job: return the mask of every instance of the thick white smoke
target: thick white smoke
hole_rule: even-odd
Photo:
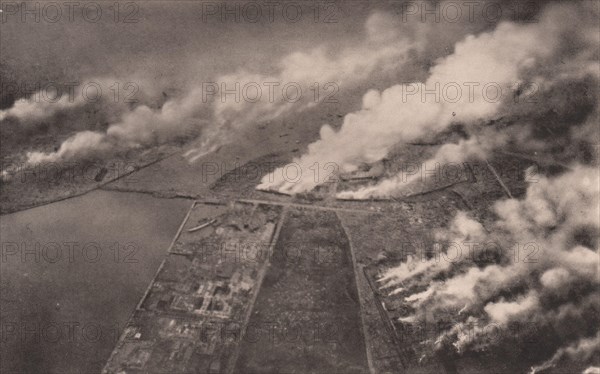
[[[513,87],[515,90],[504,98],[514,98],[514,102],[505,99],[503,105],[488,114],[487,119],[502,116],[516,122],[513,128],[503,129],[492,126],[482,129],[467,123],[471,138],[467,140],[462,140],[457,144],[447,144],[441,147],[433,157],[424,163],[431,169],[438,163],[442,166],[477,159],[484,159],[491,154],[493,150],[506,147],[508,143],[531,152],[538,151],[554,153],[566,145],[577,143],[587,149],[590,140],[599,137],[594,114],[589,114],[589,121],[580,125],[571,113],[587,114],[588,106],[595,106],[595,92],[592,83],[589,88],[582,82],[597,82],[600,78],[596,48],[600,40],[597,27],[585,14],[597,14],[597,9],[587,6],[562,6],[548,9],[543,15],[541,29],[551,30],[553,51],[552,56],[530,69],[525,69]],[[419,179],[421,175],[415,174],[407,179],[401,174],[355,191],[343,191],[337,196],[344,199],[365,199],[375,197],[380,198],[410,193],[409,185]],[[541,128],[552,135],[552,139],[536,140],[532,133],[539,132]],[[560,21],[566,17],[582,20],[578,26]],[[559,156],[567,160],[581,157],[572,153]],[[548,119],[552,120],[552,129],[548,129],[547,124]],[[572,49],[572,45],[578,45],[577,50]],[[553,28],[549,25],[561,25]]]
[[[212,103],[214,120],[221,136],[231,130],[236,131],[257,123],[272,120],[291,113],[297,113],[324,102],[336,102],[339,92],[352,90],[359,84],[364,82],[375,73],[379,74],[398,70],[408,58],[411,50],[419,51],[421,46],[408,37],[405,29],[397,18],[380,12],[375,12],[369,16],[365,24],[366,36],[364,40],[333,54],[325,45],[306,51],[297,51],[283,57],[276,65],[274,74],[253,73],[243,69],[216,77],[215,82],[205,82],[203,87],[205,94],[202,101]],[[208,147],[204,145],[200,148],[191,150],[186,154],[191,162],[206,154]]]
[[[543,16],[539,24],[519,25],[509,22],[499,24],[494,31],[475,36],[471,35],[456,44],[454,53],[437,61],[425,82],[395,85],[381,92],[373,90],[366,93],[363,98],[363,109],[347,115],[340,130],[336,132],[326,124],[321,130],[321,139],[310,145],[306,154],[293,160],[302,168],[303,178],[298,182],[286,180],[284,170],[276,170],[273,174],[264,177],[257,189],[274,190],[287,193],[296,193],[310,190],[325,181],[315,179],[310,171],[317,165],[332,162],[338,165],[341,172],[352,172],[362,163],[369,163],[382,159],[394,144],[413,141],[424,135],[439,132],[453,123],[473,124],[477,120],[485,120],[497,115],[503,101],[498,95],[505,97],[512,95],[515,85],[521,81],[521,73],[537,67],[537,63],[552,54],[559,44],[561,29],[555,21],[560,9]],[[380,195],[393,190],[393,182],[384,182],[384,192],[372,191],[358,191],[356,197]],[[340,196],[348,198],[353,197],[353,193],[349,192]]]
[[[273,75],[255,74],[243,70],[217,77],[214,83],[204,82],[193,87],[182,97],[169,100],[159,109],[146,105],[140,105],[132,109],[125,109],[119,120],[109,126],[106,132],[82,131],[73,135],[63,142],[56,152],[28,152],[27,157],[30,164],[67,161],[71,159],[101,156],[132,148],[162,144],[186,135],[203,135],[201,149],[192,149],[187,155],[191,161],[208,152],[227,140],[229,134],[253,123],[269,120],[290,112],[303,110],[335,96],[340,87],[351,88],[358,83],[366,80],[372,73],[397,69],[414,46],[402,33],[401,26],[396,18],[380,13],[374,13],[368,19],[365,26],[367,35],[364,41],[343,49],[337,54],[329,53],[324,45],[308,51],[298,51],[285,56],[276,67],[277,72]],[[66,96],[57,101],[23,99],[16,102],[12,108],[0,112],[0,120],[10,117],[23,121],[42,121],[61,111],[66,111],[85,104],[85,100],[78,90],[73,101]],[[261,90],[259,99],[255,100],[257,87]],[[234,94],[226,94],[223,90],[234,90]],[[204,109],[208,107],[212,108],[212,113]]]
[[[433,157],[424,162],[422,167],[423,169],[432,170],[449,165],[458,165],[466,159],[484,159],[487,154],[492,150],[507,142],[507,135],[497,132],[488,131],[479,136],[472,136],[468,139],[464,140],[461,139],[457,144],[451,143],[442,145]],[[407,176],[403,173],[381,181],[374,185],[364,187],[356,191],[343,191],[337,194],[337,197],[343,199],[366,199],[380,197],[398,196],[409,185],[423,178],[420,173],[415,173]]]
[[[140,105],[131,110],[124,113],[119,121],[110,125],[105,132],[82,131],[75,134],[63,142],[57,151],[48,153],[40,152],[28,152],[27,157],[30,164],[57,162],[100,156],[126,149],[162,144],[169,141],[192,134],[199,134],[206,126],[206,120],[199,116],[202,106],[200,105],[202,92],[196,88],[180,98],[170,100],[163,104],[161,108],[155,109],[145,105]]]
[[[49,153],[37,152],[27,152],[27,162],[32,165],[69,160],[84,157],[90,157],[94,155],[102,155],[103,153],[112,149],[112,145],[106,140],[106,136],[101,133],[89,131],[85,131],[77,133],[63,142],[57,151]]]
[[[363,82],[376,71],[380,74],[386,71],[399,69],[408,57],[408,52],[418,46],[403,33],[402,25],[396,17],[376,12],[369,16],[365,24],[366,38],[362,41],[335,53],[331,53],[330,47],[320,46],[308,51],[296,51],[284,57],[275,67],[276,73],[271,75],[251,73],[244,70],[218,77],[214,104],[215,119],[222,123],[231,123],[235,128],[259,121],[267,121],[291,112],[300,111],[326,100],[337,100],[338,90],[350,90],[358,83]],[[233,94],[225,95],[223,88],[241,93],[236,101]]]
[[[542,372],[547,369],[549,369],[556,365],[560,360],[565,359],[573,360],[577,362],[588,362],[592,359],[593,355],[596,355],[600,354],[600,331],[595,337],[583,338],[576,342],[565,347],[560,348],[550,359],[542,364],[532,368],[530,374],[534,374]],[[600,372],[600,368],[596,367],[589,367],[581,374],[594,374]]]
[[[83,106],[88,103],[100,103],[103,99],[105,103],[109,103],[114,107],[123,104],[118,95],[123,93],[118,90],[116,85],[122,81],[114,77],[105,76],[101,77],[94,77],[83,82],[59,85],[52,82],[38,88],[41,88],[26,98],[21,98],[15,101],[12,107],[4,110],[0,110],[0,122],[10,118],[17,120],[20,126],[34,127],[43,121],[49,119],[59,113],[70,111]],[[145,89],[150,88],[144,83]]]
[[[16,101],[11,108],[4,110],[0,110],[0,122],[9,117],[13,117],[19,120],[28,121],[38,121],[51,116],[58,112],[82,105],[84,101],[81,95],[76,95],[71,98],[67,95],[63,95],[58,98],[52,97],[50,98],[42,97],[47,92],[36,92],[29,97],[20,99]]]
[[[510,199],[497,202],[493,208],[498,218],[487,233],[480,224],[463,213],[458,214],[448,229],[437,233],[436,238],[447,245],[442,252],[429,259],[410,258],[399,266],[388,271],[381,279],[382,286],[403,299],[415,311],[403,321],[425,320],[429,316],[436,320],[442,315],[455,315],[456,323],[438,337],[437,342],[450,342],[459,355],[484,344],[495,344],[489,335],[497,332],[483,326],[505,329],[512,323],[532,323],[540,330],[535,337],[536,343],[547,349],[557,349],[541,337],[550,330],[558,335],[562,344],[571,345],[574,339],[594,344],[594,349],[598,351],[598,338],[588,339],[599,331],[597,310],[600,305],[599,257],[600,217],[600,172],[594,167],[574,166],[572,171],[555,178],[544,178],[530,185],[523,200]],[[480,255],[491,249],[494,255],[483,261]],[[562,357],[564,349],[559,349],[557,355]],[[568,324],[568,331],[562,327]]]

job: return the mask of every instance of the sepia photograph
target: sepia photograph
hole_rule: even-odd
[[[0,0],[0,374],[600,374],[600,0]]]

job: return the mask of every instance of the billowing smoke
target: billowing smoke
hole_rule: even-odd
[[[493,131],[483,131],[481,135],[474,135],[467,139],[462,139],[457,143],[449,143],[441,146],[433,157],[423,163],[423,169],[433,170],[438,165],[448,165],[452,164],[457,165],[467,159],[483,159],[491,150],[499,147],[507,142],[507,138],[506,134]],[[366,199],[376,197],[398,196],[409,185],[416,182],[423,177],[418,173],[411,174],[407,176],[403,173],[381,181],[374,185],[364,187],[356,191],[343,191],[338,193],[337,197],[343,199]]]
[[[375,11],[367,20],[365,25],[366,37],[362,42],[356,43],[339,51],[323,45],[308,51],[297,51],[286,56],[279,62],[275,73],[270,75],[251,73],[245,70],[220,76],[211,89],[215,92],[215,118],[222,123],[230,122],[235,126],[270,120],[283,114],[302,110],[324,101],[337,99],[339,89],[350,90],[358,83],[364,82],[375,71],[380,73],[400,68],[408,56],[408,52],[418,47],[406,35],[398,18]],[[235,100],[231,93],[225,98],[225,90],[241,92]]]
[[[0,111],[0,121],[10,120],[18,122],[18,127],[33,128],[61,113],[73,112],[82,107],[92,104],[97,106],[109,104],[113,111],[120,112],[127,101],[117,96],[124,93],[118,91],[115,85],[122,81],[114,77],[105,77],[93,77],[83,82],[74,82],[67,84],[59,84],[51,82],[46,85],[39,85],[39,89],[28,96],[16,100],[10,108]],[[131,88],[136,90],[136,99],[141,99],[141,92],[137,92],[139,85]],[[148,84],[141,83],[145,90],[151,90]],[[19,129],[10,128],[9,131],[19,131]]]
[[[529,342],[533,342],[545,356],[535,357],[540,361],[549,360],[534,371],[551,366],[566,356],[578,356],[575,360],[578,364],[597,365],[599,346],[598,334],[600,299],[599,260],[600,226],[600,174],[597,168],[576,165],[571,171],[554,178],[541,178],[538,183],[530,183],[525,198],[497,201],[493,208],[498,219],[487,229],[464,213],[459,213],[449,227],[436,233],[437,248],[431,251],[432,257],[417,258],[413,256],[397,267],[389,269],[380,280],[382,286],[404,300],[412,312],[400,320],[405,322],[429,320],[439,321],[451,316],[452,322],[431,344],[434,350],[450,350],[459,355],[501,345],[514,340],[523,347]],[[527,328],[527,333],[498,334],[498,330],[508,331],[516,325]]]
[[[365,24],[366,36],[363,41],[344,47],[339,51],[323,45],[307,51],[296,51],[285,56],[275,65],[273,74],[254,73],[241,69],[233,73],[218,76],[214,82],[203,82],[204,93],[203,102],[210,102],[213,108],[213,117],[222,138],[232,131],[236,131],[261,122],[266,122],[293,113],[297,113],[322,103],[332,103],[337,102],[340,90],[349,91],[355,89],[358,84],[363,83],[376,72],[380,74],[388,72],[397,71],[408,58],[411,51],[420,51],[423,45],[415,43],[398,19],[386,14],[375,12],[369,16]],[[200,148],[191,150],[186,154],[192,162],[206,153],[207,146],[203,144]]]
[[[583,338],[576,342],[565,347],[560,348],[549,360],[538,366],[532,368],[530,374],[534,374],[542,372],[555,366],[562,360],[571,360],[577,362],[590,362],[593,358],[594,355],[600,355],[600,331],[595,337]],[[589,367],[584,370],[583,374],[594,374],[600,372],[600,368],[596,367]]]
[[[32,165],[76,159],[103,155],[106,152],[112,150],[112,144],[106,140],[106,136],[101,133],[89,131],[85,131],[77,133],[62,143],[59,149],[55,152],[50,153],[36,152],[27,152],[27,162]]]
[[[470,138],[455,143],[443,145],[431,159],[426,161],[424,165],[459,163],[468,160],[485,160],[494,150],[509,147],[536,152],[552,153],[557,161],[566,163],[575,160],[588,164],[593,163],[597,153],[591,140],[599,137],[596,121],[598,110],[597,106],[598,60],[595,50],[600,40],[596,26],[584,13],[597,14],[597,10],[592,7],[568,7],[550,8],[544,15],[542,22],[546,24],[559,24],[559,17],[570,17],[581,20],[578,26],[562,23],[559,29],[553,30],[557,39],[550,57],[527,69],[522,70],[519,78],[514,85],[512,95],[506,95],[503,102],[494,113],[490,112],[486,119],[504,118],[506,123],[514,123],[507,128],[466,123]],[[337,196],[346,199],[362,199],[400,195],[411,191],[409,185],[421,178],[416,174],[406,180],[400,175],[354,191],[343,191]],[[485,125],[486,116],[481,116]],[[580,151],[573,153],[573,147]]]
[[[200,116],[202,108],[199,104],[202,93],[198,88],[179,98],[170,100],[157,109],[152,108],[147,105],[140,105],[124,113],[119,121],[108,126],[105,132],[99,132],[85,131],[76,133],[63,142],[57,151],[48,153],[40,152],[28,152],[27,157],[30,164],[67,161],[73,159],[82,159],[101,156],[111,153],[116,153],[124,149],[157,145],[172,141],[178,138],[200,133],[206,125],[206,120]]]
[[[58,112],[82,105],[84,102],[82,96],[78,95],[74,96],[71,100],[66,94],[60,97],[55,97],[48,99],[40,99],[41,95],[45,94],[45,92],[37,92],[28,98],[22,98],[16,101],[11,108],[4,110],[0,110],[0,122],[10,116],[22,121],[38,121],[51,116]]]
[[[310,190],[325,181],[314,179],[310,172],[316,165],[332,162],[338,165],[341,172],[353,172],[361,163],[372,163],[385,157],[393,145],[413,141],[427,134],[434,134],[446,129],[452,122],[470,126],[506,114],[501,112],[507,99],[519,94],[519,84],[526,76],[534,83],[543,80],[531,72],[542,71],[542,63],[555,60],[566,35],[572,31],[572,27],[556,21],[570,7],[558,6],[550,9],[542,15],[539,23],[524,25],[507,22],[499,24],[494,31],[468,37],[457,43],[452,54],[437,61],[425,82],[395,85],[381,92],[373,90],[366,93],[363,98],[363,109],[347,115],[340,130],[335,131],[327,125],[322,126],[319,140],[310,145],[306,154],[293,160],[302,168],[306,177],[297,182],[291,182],[285,179],[282,170],[277,170],[271,175],[264,177],[257,189],[274,190],[291,194]],[[377,186],[354,192],[344,192],[340,196],[346,198],[362,198],[374,196],[385,196],[403,187],[391,180],[382,182]],[[470,149],[464,155],[459,153],[453,158],[482,155],[494,147],[484,136],[478,140],[468,141],[455,147],[456,151]],[[435,159],[448,158],[450,149],[446,146]],[[589,63],[579,72],[584,75],[591,72]],[[577,57],[582,60],[592,58],[589,54]],[[592,45],[588,36],[585,46]]]
[[[218,76],[214,82],[204,82],[194,85],[182,96],[170,99],[157,108],[151,105],[141,104],[132,108],[119,108],[118,118],[103,131],[92,131],[88,130],[77,132],[64,141],[54,152],[28,152],[27,157],[29,164],[46,163],[105,156],[136,147],[146,147],[161,144],[185,137],[202,135],[200,148],[189,151],[187,155],[192,161],[227,141],[231,133],[258,122],[271,120],[284,114],[303,110],[334,97],[341,86],[348,88],[366,80],[372,73],[398,69],[414,47],[404,35],[396,18],[380,13],[374,13],[368,19],[365,26],[367,35],[363,41],[342,49],[339,53],[331,53],[324,45],[308,51],[298,51],[283,57],[276,67],[273,76],[239,70],[234,73]],[[11,108],[0,112],[0,120],[11,118],[23,123],[39,122],[55,115],[85,105],[86,101],[76,92],[74,101],[65,96],[56,101],[25,99],[18,100]]]

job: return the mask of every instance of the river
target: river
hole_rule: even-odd
[[[184,199],[159,199],[146,194],[97,190],[85,195],[0,217],[0,236],[2,244],[0,263],[0,308],[1,342],[0,373],[97,373],[101,370],[130,314],[143,294],[156,271],[170,243],[192,202]]]

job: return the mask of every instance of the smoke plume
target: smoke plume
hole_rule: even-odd
[[[276,66],[276,73],[272,75],[254,74],[244,70],[218,77],[217,81],[224,87],[232,91],[238,84],[243,95],[235,101],[232,94],[225,98],[221,88],[214,103],[215,118],[222,123],[230,122],[237,126],[263,121],[267,121],[289,112],[303,110],[325,100],[334,100],[340,87],[345,90],[351,89],[358,83],[365,81],[376,70],[380,73],[400,68],[408,56],[408,52],[417,47],[405,34],[397,18],[386,14],[375,12],[367,20],[365,25],[366,33],[365,39],[334,54],[324,45],[308,51],[297,51],[286,56]]]
[[[16,101],[12,107],[6,110],[0,110],[0,122],[10,116],[22,121],[38,121],[51,116],[58,112],[82,105],[84,102],[80,95],[74,97],[71,101],[68,96],[62,96],[56,99],[44,100],[39,99],[43,92],[38,92],[27,98],[23,98]]]
[[[315,164],[336,163],[341,172],[353,172],[361,163],[370,163],[380,160],[387,155],[391,147],[400,143],[413,141],[427,134],[438,133],[453,123],[464,124],[468,127],[499,116],[507,99],[519,94],[518,84],[526,77],[534,76],[533,82],[540,78],[531,72],[540,71],[543,63],[556,58],[566,34],[574,31],[572,26],[556,20],[571,8],[564,6],[552,7],[542,15],[539,23],[526,25],[507,22],[500,23],[495,30],[477,35],[471,35],[456,44],[452,54],[438,60],[425,81],[393,86],[381,92],[374,90],[367,92],[363,98],[363,107],[360,111],[346,115],[341,129],[336,131],[326,124],[321,128],[320,139],[309,145],[307,154],[293,160],[302,168],[304,178],[294,183],[286,180],[284,170],[276,170],[273,174],[264,177],[257,189],[274,190],[291,194],[310,190],[325,181],[314,179],[311,171]],[[402,187],[390,180],[358,192],[344,192],[339,196],[347,198],[363,198],[373,196],[384,196]],[[480,155],[493,148],[494,144],[482,144],[477,140],[472,140],[456,146],[456,151],[470,149],[462,156],[459,152],[455,158]],[[450,158],[447,146],[437,158]],[[587,67],[578,71],[584,75],[590,71],[588,62]],[[585,60],[586,56],[579,56],[578,60]],[[586,36],[587,44],[593,39]]]
[[[27,157],[30,164],[57,162],[103,156],[126,149],[145,147],[162,144],[192,134],[198,134],[206,127],[206,120],[200,116],[202,108],[199,104],[202,93],[197,89],[191,91],[182,97],[167,101],[158,109],[143,104],[125,112],[118,122],[109,125],[105,132],[82,131],[73,135],[63,142],[57,151],[48,153],[40,152],[28,152]]]
[[[148,104],[141,104],[132,108],[120,107],[115,111],[119,113],[118,118],[103,131],[86,130],[77,132],[64,141],[55,152],[27,152],[28,163],[33,164],[99,157],[114,154],[124,150],[162,144],[184,137],[202,135],[201,148],[190,150],[187,154],[191,162],[227,141],[230,134],[257,122],[271,120],[285,114],[304,110],[334,97],[341,85],[349,90],[358,83],[363,82],[375,71],[379,73],[399,68],[411,49],[417,48],[405,37],[398,19],[376,11],[365,21],[366,36],[364,40],[342,49],[337,53],[331,53],[325,45],[306,51],[297,51],[283,57],[275,67],[273,74],[250,73],[243,68],[233,73],[220,75],[212,82],[193,83],[186,94],[168,100],[158,107]],[[59,113],[83,106],[86,102],[77,90],[74,101],[64,96],[59,101],[36,100],[32,98],[19,100],[10,108],[0,112],[0,121],[9,118],[15,119],[20,123],[38,123]]]
[[[596,168],[577,165],[569,172],[555,178],[541,178],[539,182],[530,184],[524,198],[498,201],[494,206],[494,212],[498,218],[488,230],[462,212],[457,215],[449,228],[436,233],[436,238],[444,246],[431,253],[437,253],[434,257],[417,259],[413,256],[397,267],[389,269],[380,280],[383,288],[390,289],[407,303],[413,312],[403,318],[404,321],[439,320],[451,315],[453,323],[437,337],[434,348],[439,350],[452,348],[458,355],[504,344],[511,339],[517,339],[517,346],[525,347],[527,338],[535,343],[547,356],[548,362],[540,364],[533,372],[550,366],[566,355],[578,355],[577,362],[589,365],[597,365],[589,351],[598,352],[598,309],[600,305],[599,277],[600,209],[600,174]],[[498,339],[497,328],[506,331],[516,324],[536,327],[527,337],[516,334],[501,334]],[[555,336],[548,340],[543,336]]]

